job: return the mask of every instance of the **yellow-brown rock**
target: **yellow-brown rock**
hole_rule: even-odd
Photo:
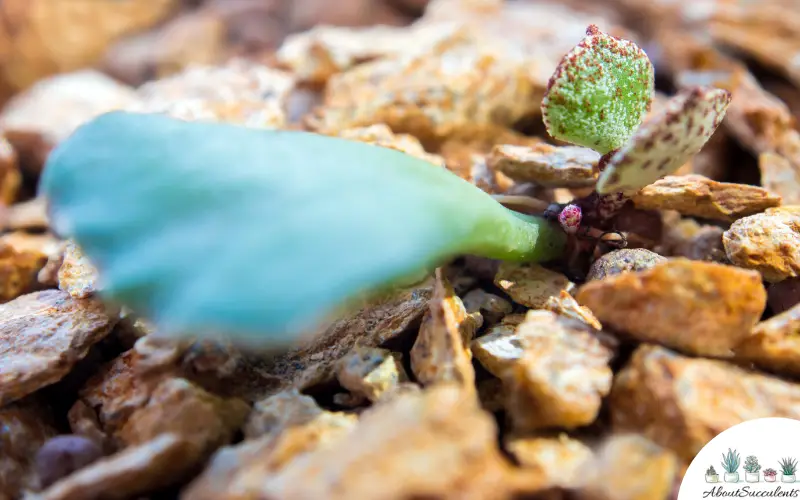
[[[429,304],[429,309],[423,318],[419,333],[410,353],[411,368],[418,381],[425,385],[446,382],[461,384],[468,391],[474,391],[475,373],[471,362],[472,356],[469,345],[476,331],[482,325],[482,318],[479,313],[468,314],[462,302],[444,276],[441,270],[437,268],[434,292]]]
[[[289,387],[293,387],[301,390],[314,385],[334,381],[339,360],[348,354],[354,346],[376,347],[401,335],[419,322],[429,307],[429,300],[433,293],[433,279],[426,279],[422,282],[406,288],[396,289],[386,294],[381,294],[365,302],[362,308],[335,321],[331,324],[323,327],[308,343],[272,359],[268,365],[269,374],[277,382],[276,387],[270,387],[265,396]]]
[[[674,452],[662,447],[643,436],[635,434],[617,434],[607,438],[591,461],[585,465],[588,474],[581,478],[582,486],[577,496],[580,500],[658,500],[671,498],[676,479],[680,479],[681,462]]]
[[[6,105],[0,114],[0,126],[4,131],[6,137],[18,153],[22,168],[35,175],[39,173],[52,148],[72,133],[78,126],[103,113],[128,107],[136,101],[136,95],[133,89],[116,81],[101,73],[88,69],[53,76],[39,81],[35,85],[16,95]],[[95,4],[101,6],[113,3],[106,0],[95,1],[77,0],[77,4]],[[45,2],[34,2],[40,4],[61,5],[61,2]],[[123,5],[132,3],[124,0]]]
[[[541,143],[530,147],[510,145],[499,145],[494,148],[488,159],[489,167],[504,174],[515,181],[522,182],[533,182],[539,185],[553,188],[560,187],[584,187],[594,185],[597,179],[596,167],[601,155],[590,149],[572,146],[557,147],[546,143]]]
[[[341,129],[384,123],[397,133],[410,133],[427,146],[455,136],[470,137],[497,126],[508,127],[540,104],[535,98],[523,52],[493,39],[488,39],[466,29],[457,29],[424,50],[362,64],[332,77],[326,88],[324,105],[308,123],[314,130],[331,134]]]
[[[180,0],[150,0],[143,2],[136,0],[71,0],[66,2],[46,0],[8,0],[3,2],[1,12],[5,20],[0,30],[0,39],[6,38],[9,48],[2,55],[0,74],[5,82],[13,89],[20,90],[45,77],[58,73],[64,73],[91,66],[100,59],[109,45],[124,36],[146,30],[171,15],[180,4]]]
[[[759,155],[758,160],[759,169],[761,174],[761,183],[764,188],[781,196],[784,205],[793,205],[800,204],[800,171],[793,166],[792,162],[783,156],[772,152],[766,152]]]
[[[587,281],[602,279],[609,276],[613,276],[627,272],[636,271],[641,271],[652,268],[657,264],[666,261],[666,258],[654,252],[641,248],[626,248],[612,251],[602,256],[593,263],[587,275]]]
[[[79,398],[67,412],[67,418],[71,432],[76,435],[85,437],[97,444],[106,449],[112,449],[108,437],[102,429],[99,423],[97,415],[94,410],[81,400]]]
[[[733,221],[741,217],[761,212],[768,208],[780,206],[782,197],[763,188],[748,185],[718,182],[699,175],[694,174],[682,176],[667,176],[644,188],[632,197],[636,208],[647,210],[674,210],[684,215],[724,221]]]
[[[588,307],[582,306],[568,293],[562,290],[559,297],[552,296],[545,305],[544,309],[548,310],[565,317],[580,321],[597,330],[602,330],[602,325]]]
[[[562,58],[585,36],[586,27],[594,23],[616,36],[631,38],[630,34],[614,23],[612,19],[598,10],[588,13],[571,9],[566,3],[532,2],[510,2],[498,0],[434,0],[428,6],[422,19],[417,23],[430,23],[451,22],[466,25],[470,31],[482,33],[501,39],[513,48],[521,51],[527,59],[526,66],[530,78],[538,92],[544,92],[554,69]]]
[[[60,380],[87,354],[92,345],[104,338],[114,325],[115,321],[107,312],[103,304],[97,301],[76,301],[64,292],[56,290],[46,290],[25,295],[0,306],[0,357],[3,361],[0,365],[0,406],[19,399]]]
[[[545,268],[537,264],[502,262],[494,279],[494,283],[503,290],[517,303],[535,309],[544,307],[551,296],[559,297],[562,291],[571,292],[574,288],[574,284],[562,274]]]
[[[301,394],[296,390],[287,390],[268,397],[255,403],[244,427],[245,437],[249,440],[260,438],[267,436],[275,437],[290,428],[306,426],[311,423],[319,428],[329,424],[331,428],[346,428],[356,423],[357,419],[355,415],[323,410],[311,396]]]
[[[549,487],[575,488],[576,483],[580,483],[587,466],[592,463],[593,453],[590,447],[579,440],[571,437],[564,433],[553,436],[548,435],[536,436],[510,436],[505,439],[504,446],[514,457],[524,469],[529,469],[542,477],[542,482]]]
[[[438,166],[444,166],[444,159],[438,155],[427,153],[417,138],[407,134],[395,134],[389,127],[384,124],[376,124],[366,127],[361,127],[339,131],[337,135],[342,138],[373,144],[379,146],[397,150],[427,161]]]
[[[723,235],[723,242],[727,256],[731,262],[738,266],[759,271],[766,281],[774,283],[792,277],[800,276],[800,205],[772,208],[762,213],[735,221]]]
[[[409,380],[402,364],[402,354],[379,348],[355,347],[350,353],[340,360],[337,378],[342,386],[353,394],[363,397],[372,402],[378,401],[385,394],[397,389],[400,384]]]
[[[766,306],[766,293],[758,273],[731,266],[675,258],[644,271],[627,273],[587,283],[579,291],[575,299],[590,308],[604,326],[627,334],[640,341],[657,343],[693,354],[724,357],[732,355],[732,349],[744,338],[759,319]]]
[[[499,324],[489,329],[487,333],[473,340],[471,344],[471,349],[475,357],[486,370],[497,377],[502,377],[511,366],[523,356],[523,350],[519,335],[516,332],[517,325],[509,324]]]
[[[241,444],[220,449],[211,460],[205,471],[186,487],[182,492],[182,498],[186,500],[236,500],[244,496],[259,497],[264,484],[271,477],[295,461],[303,461],[319,449],[331,446],[348,435],[357,422],[356,416],[320,411],[318,417],[308,420],[287,422],[287,427],[277,429],[256,439],[249,439]]]
[[[40,230],[48,228],[48,220],[46,210],[46,202],[43,197],[38,197],[27,201],[18,203],[10,206],[0,221],[6,230]]]
[[[423,49],[448,35],[448,25],[436,25],[405,28],[381,25],[359,28],[318,25],[308,31],[288,36],[276,54],[277,62],[288,68],[304,82],[316,85],[324,84],[331,76],[349,69],[354,66],[377,58],[396,56],[405,52]]]
[[[494,418],[479,408],[477,399],[457,386],[440,384],[420,392],[402,394],[363,413],[357,425],[345,436],[299,459],[290,461],[271,474],[262,474],[248,494],[264,498],[328,498],[332,500],[358,498],[385,500],[400,498],[432,498],[453,499],[504,498],[510,496],[513,481],[509,481],[510,465],[498,450]],[[243,489],[215,498],[228,499]]]
[[[19,188],[22,183],[22,177],[18,167],[18,159],[16,153],[6,138],[0,134],[0,204],[11,205],[16,199]]]
[[[20,244],[20,238],[10,239],[17,233],[9,233],[0,238],[0,303],[8,302],[26,293],[31,292],[38,288],[38,274],[48,261],[47,247],[43,246],[39,248],[24,244]],[[36,239],[35,235],[28,238]]]
[[[250,409],[243,401],[235,398],[223,399],[208,392],[184,379],[178,378],[169,378],[160,383],[152,392],[146,405],[134,411],[120,431],[119,436],[126,445],[143,444],[163,434],[175,434],[192,443],[194,447],[202,453],[207,453],[230,441],[235,433],[244,422]]]
[[[166,113],[175,118],[192,121],[214,121],[260,128],[283,128],[287,122],[285,108],[286,101],[295,84],[294,77],[288,73],[270,68],[259,62],[242,59],[232,59],[221,66],[203,65],[191,66],[179,73],[147,83],[138,89],[140,101],[130,106],[129,111],[149,113]]]
[[[75,298],[86,298],[94,294],[99,285],[98,278],[98,272],[94,265],[91,263],[74,241],[68,241],[66,245],[62,263],[58,271],[58,285],[60,289],[67,292]]]
[[[507,408],[515,429],[521,432],[546,428],[575,428],[590,424],[596,419],[604,396],[610,391],[613,375],[609,364],[615,353],[615,345],[609,338],[607,342],[583,322],[559,316],[551,311],[528,311],[524,322],[517,327],[516,335],[523,351],[521,356],[503,374],[504,385],[508,388]]]
[[[84,405],[93,409],[101,429],[109,437],[112,444],[122,446],[122,441],[119,436],[119,432],[126,424],[133,413],[147,404],[152,392],[161,382],[174,376],[174,369],[179,353],[177,349],[161,349],[167,352],[167,357],[154,346],[149,357],[139,352],[147,342],[143,342],[134,349],[127,351],[111,361],[103,365],[86,382],[79,392],[79,399],[75,406]],[[153,365],[160,365],[156,371],[151,369]]]
[[[778,71],[797,85],[800,85],[800,65],[798,61],[800,53],[800,14],[797,10],[792,8],[795,4],[781,0],[768,0],[755,4],[743,3],[715,2],[714,9],[709,11],[712,15],[709,26],[709,33],[719,45],[729,46],[747,55],[765,66]]]
[[[529,183],[516,183],[503,173],[491,169],[488,165],[488,156],[496,145],[503,144],[522,146],[534,146],[543,142],[540,138],[523,135],[509,128],[498,126],[493,126],[478,135],[466,137],[457,137],[444,141],[439,148],[438,153],[444,157],[447,168],[460,177],[476,185],[485,191],[492,193],[504,193],[513,188],[536,187]]]
[[[22,231],[16,231],[12,232],[8,232],[0,236],[0,245],[5,245],[10,247],[19,252],[28,252],[44,256],[49,256],[54,254],[61,250],[63,244],[61,240],[49,233],[45,233],[39,234]]]
[[[720,360],[687,357],[659,346],[643,345],[637,349],[625,368],[617,374],[609,400],[613,429],[618,432],[638,432],[655,442],[676,452],[682,460],[689,461],[714,437],[732,426],[747,420],[768,417],[800,418],[800,386],[775,377],[749,371]]]
[[[745,338],[736,348],[736,358],[750,362],[768,371],[791,376],[800,376],[800,305],[795,305],[794,307],[756,325],[750,335]]]

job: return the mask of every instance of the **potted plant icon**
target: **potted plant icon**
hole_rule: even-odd
[[[769,468],[763,471],[765,481],[768,482],[775,482],[776,480],[777,475],[777,471],[771,468]]]
[[[796,459],[792,458],[785,458],[779,461],[782,472],[782,476],[781,481],[787,483],[794,483],[796,479],[795,474],[798,464]]]
[[[722,467],[725,472],[724,477],[724,482],[735,483],[739,481],[738,469],[740,465],[740,455],[736,451],[729,448],[728,452],[723,455],[723,459],[721,463]]]
[[[719,476],[712,464],[706,471],[705,479],[707,483],[715,483],[719,482]]]
[[[748,482],[759,482],[759,472],[761,467],[756,456],[751,455],[746,458],[744,465],[745,475],[745,480]]]

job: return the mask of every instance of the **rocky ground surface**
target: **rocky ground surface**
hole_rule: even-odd
[[[800,14],[792,0],[737,3],[720,0],[568,0],[563,2],[474,0],[192,0],[5,0],[0,3],[0,225],[0,499],[84,500],[89,499],[418,499],[423,498],[674,499],[688,462],[714,435],[739,422],[758,417],[800,417],[800,133],[794,120],[800,110]],[[709,83],[733,92],[733,101],[713,141],[679,171],[637,192],[624,228],[629,248],[611,251],[600,244],[586,276],[568,276],[552,266],[513,264],[463,257],[414,288],[397,291],[336,322],[309,342],[283,354],[258,355],[221,342],[169,343],[154,339],[148,321],[105,306],[96,295],[103,278],[75,245],[49,232],[44,200],[35,197],[35,185],[50,149],[84,121],[112,109],[163,112],[188,120],[214,120],[270,128],[300,128],[399,149],[452,171],[490,193],[565,202],[592,190],[599,155],[552,141],[542,127],[540,100],[557,63],[591,24],[641,44],[655,64],[659,100],[686,83]]]

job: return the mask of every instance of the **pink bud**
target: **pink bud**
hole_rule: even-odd
[[[568,204],[560,213],[558,219],[561,226],[566,233],[571,234],[575,234],[579,228],[582,218],[582,210],[578,205],[572,204]]]

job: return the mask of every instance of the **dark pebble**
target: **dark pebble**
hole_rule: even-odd
[[[42,488],[46,488],[57,481],[88,465],[102,457],[103,453],[99,445],[86,437],[75,435],[62,435],[49,439],[38,451],[35,458],[35,469]]]
[[[791,308],[800,302],[800,278],[791,278],[771,285],[768,289],[768,305],[774,314],[779,314]]]

